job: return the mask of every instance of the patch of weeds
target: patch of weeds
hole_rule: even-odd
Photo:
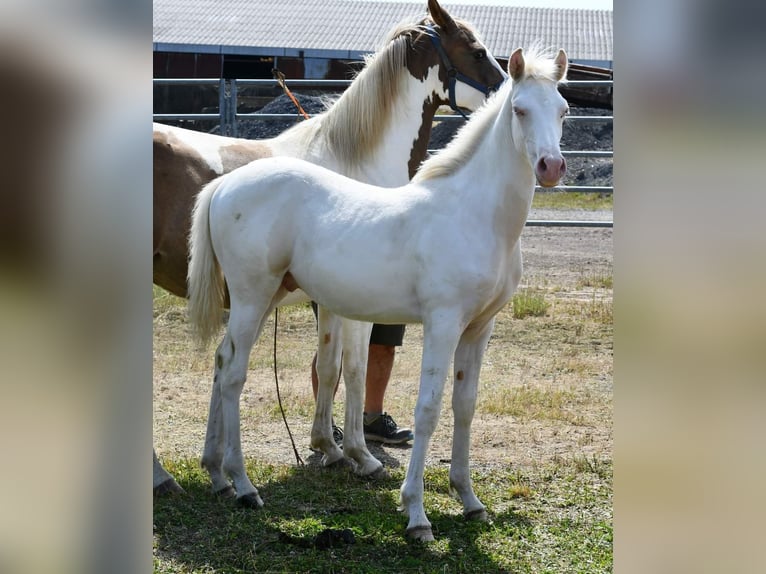
[[[608,299],[597,298],[594,293],[593,298],[584,306],[583,311],[585,317],[601,324],[613,324],[613,303],[611,299],[607,300]]]
[[[525,289],[513,295],[512,302],[513,317],[517,319],[522,319],[529,316],[538,317],[546,315],[550,305],[545,299],[544,294],[527,289]]]
[[[577,280],[577,288],[592,287],[590,288],[613,289],[613,276],[611,273],[599,272],[591,272],[589,273],[585,273]]]
[[[517,417],[523,419],[548,420],[556,420],[574,422],[573,415],[565,408],[576,400],[573,393],[567,391],[533,387],[525,385],[520,387],[498,389],[484,400],[480,406],[480,411],[491,414]]]
[[[595,454],[590,456],[584,455],[576,455],[572,461],[572,465],[578,473],[591,473],[602,479],[607,479],[611,477],[611,465],[610,461],[597,458]]]

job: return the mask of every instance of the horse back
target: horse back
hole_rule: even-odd
[[[188,263],[188,247],[187,242],[193,205],[196,197],[202,187],[218,176],[233,170],[254,160],[272,155],[269,146],[262,142],[221,137],[168,126],[156,125],[153,134],[153,283],[178,296],[187,297],[186,279]]]

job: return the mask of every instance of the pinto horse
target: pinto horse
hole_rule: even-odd
[[[497,312],[509,301],[521,278],[522,260],[519,239],[529,213],[536,180],[546,188],[557,184],[567,169],[559,144],[568,105],[556,88],[565,79],[568,61],[563,49],[554,58],[535,48],[525,55],[519,48],[509,58],[508,71],[512,79],[477,110],[445,150],[425,162],[408,185],[390,190],[363,183],[295,158],[274,158],[256,162],[211,182],[201,191],[195,204],[190,241],[189,317],[202,341],[218,333],[225,277],[232,303],[226,333],[215,354],[214,380],[222,395],[223,469],[233,481],[237,496],[261,500],[245,472],[239,440],[239,397],[245,381],[249,355],[270,313],[291,290],[299,287],[320,305],[318,359],[320,386],[311,441],[331,457],[339,454],[329,430],[333,389],[342,360],[347,390],[346,425],[343,453],[366,472],[383,467],[367,450],[362,433],[362,400],[370,323],[423,323],[423,351],[412,455],[401,491],[402,507],[409,517],[407,535],[420,540],[434,540],[423,505],[423,474],[427,449],[439,417],[444,386],[450,363],[454,360],[454,428],[450,482],[462,501],[466,518],[486,519],[486,509],[474,494],[469,473],[470,428],[475,408],[480,367]],[[213,477],[218,488],[228,487],[224,474]]]
[[[287,156],[301,158],[361,181],[387,187],[401,186],[408,181],[425,157],[433,118],[439,105],[451,103],[454,107],[474,109],[506,79],[504,71],[488,51],[471,25],[454,18],[434,0],[428,0],[428,15],[413,23],[402,23],[391,32],[383,48],[367,60],[365,67],[339,99],[326,112],[298,124],[273,139],[253,140],[229,138],[156,124],[154,128],[154,283],[181,297],[187,297],[188,238],[194,199],[202,187],[216,177],[257,159],[274,156]],[[154,453],[154,494],[181,491],[171,475],[163,469]],[[211,474],[219,471],[221,456],[203,457],[203,462]],[[211,428],[215,420],[210,417],[206,443],[220,439]],[[211,401],[211,413],[218,412],[220,397],[215,389]]]

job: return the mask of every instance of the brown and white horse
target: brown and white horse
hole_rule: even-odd
[[[251,140],[224,137],[156,124],[154,130],[154,283],[179,296],[187,297],[188,238],[194,201],[202,187],[215,178],[257,159],[275,156],[287,156],[303,159],[360,181],[384,187],[397,187],[407,183],[425,157],[434,115],[439,106],[450,103],[454,107],[474,109],[506,79],[505,73],[488,51],[471,25],[454,18],[434,0],[428,0],[428,15],[415,22],[399,24],[389,35],[383,48],[368,58],[365,67],[338,100],[325,112],[298,124],[273,139]],[[214,387],[203,463],[212,476],[220,475],[222,456],[215,412],[220,412],[220,392]],[[154,454],[154,493],[181,490],[170,475],[162,467]]]

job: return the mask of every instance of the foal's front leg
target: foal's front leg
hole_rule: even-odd
[[[473,491],[469,467],[470,433],[477,397],[478,383],[482,360],[494,325],[494,318],[479,328],[469,328],[463,334],[456,350],[454,364],[454,379],[452,403],[454,418],[452,456],[450,470],[450,486],[459,495],[464,507],[463,515],[468,519],[487,520],[486,508],[478,499]]]
[[[410,461],[405,479],[401,489],[401,497],[402,509],[409,517],[406,533],[409,537],[423,541],[434,541],[431,525],[425,513],[423,502],[424,494],[424,466],[429,443],[439,419],[443,392],[450,361],[456,348],[460,329],[458,321],[442,317],[439,321],[424,322],[423,351],[420,385],[415,412],[415,427],[413,447]]]

